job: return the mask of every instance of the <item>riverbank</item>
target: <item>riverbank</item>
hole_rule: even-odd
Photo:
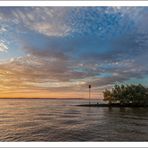
[[[83,104],[77,105],[75,106],[88,107],[148,107],[148,105],[138,105],[128,104],[124,105],[118,104],[100,104],[96,103],[98,104]]]

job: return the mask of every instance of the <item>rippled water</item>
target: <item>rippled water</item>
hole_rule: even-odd
[[[81,107],[75,106],[75,104],[88,103],[83,100],[64,100],[30,99],[0,99],[0,141],[63,141],[148,141],[148,108],[113,108],[111,109],[107,108],[87,107]]]

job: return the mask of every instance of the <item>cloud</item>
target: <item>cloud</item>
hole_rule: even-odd
[[[69,8],[59,7],[61,8],[53,7],[36,7],[30,8],[24,7],[26,8],[20,8],[0,9],[1,13],[0,15],[2,19],[0,21],[10,25],[4,28],[11,31],[18,42],[18,46],[24,53],[24,55],[17,58],[13,57],[9,60],[0,64],[0,76],[2,80],[1,85],[2,86],[7,89],[18,88],[21,90],[25,90],[29,88],[30,90],[37,89],[51,91],[75,91],[73,92],[86,91],[87,84],[91,83],[97,90],[102,90],[103,88],[110,87],[117,82],[124,83],[133,78],[137,79],[141,79],[147,75],[148,71],[146,61],[148,57],[148,30],[146,25],[142,25],[147,23],[146,17],[147,11],[143,8],[136,7],[132,8],[126,7],[121,8],[115,7],[73,7]],[[0,46],[2,51],[7,51],[8,47],[5,42],[1,42]]]
[[[71,79],[83,78],[86,74],[82,72],[76,72],[72,71],[72,69],[68,67],[68,63],[64,60],[59,58],[55,58],[53,57],[49,59],[42,57],[34,57],[29,55],[25,57],[20,57],[0,64],[0,71],[1,77],[3,77],[1,84],[2,85],[7,86],[9,81],[9,86],[14,87],[16,87],[16,85],[20,87],[29,86],[39,87],[41,88],[44,83],[45,89],[47,85],[49,87],[47,88],[54,87],[66,87],[76,85],[83,83],[84,82],[74,81],[72,83]],[[19,83],[20,85],[17,84]]]
[[[1,26],[0,29],[0,33],[6,32],[7,30],[5,27]]]
[[[7,52],[8,48],[4,41],[2,39],[0,42],[0,52]]]
[[[1,8],[0,20],[3,22],[8,22],[12,25],[20,25],[20,28],[22,28],[22,26],[29,28],[31,30],[33,30],[48,36],[63,36],[67,35],[70,31],[70,27],[66,25],[65,21],[64,23],[64,18],[67,13],[67,9],[63,9],[55,7],[35,7],[29,8],[25,7],[21,8],[17,7],[12,7],[10,8]]]

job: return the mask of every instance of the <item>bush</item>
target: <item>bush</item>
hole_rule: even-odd
[[[107,89],[103,92],[104,96],[104,101],[108,101],[110,103],[108,104],[115,103],[120,103],[122,105],[126,105],[130,104],[137,105],[144,105],[148,104],[148,89],[141,85],[141,84],[136,85],[130,84],[132,85],[116,85],[111,89],[113,90],[107,90]]]

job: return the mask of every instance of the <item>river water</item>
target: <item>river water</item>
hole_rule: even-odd
[[[148,141],[148,108],[120,108],[86,107],[79,107],[74,105],[88,103],[88,100],[73,100],[53,99],[55,100],[47,99],[0,99],[0,141],[42,141],[42,142],[46,141],[50,142],[59,141],[68,141],[66,142],[75,141],[89,141],[93,142],[106,141]]]

